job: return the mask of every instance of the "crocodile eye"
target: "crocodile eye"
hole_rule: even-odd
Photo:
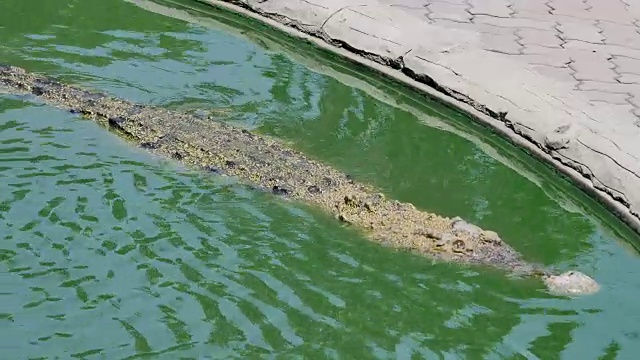
[[[452,243],[452,246],[455,251],[461,251],[465,250],[466,246],[465,242],[462,240],[457,240]]]

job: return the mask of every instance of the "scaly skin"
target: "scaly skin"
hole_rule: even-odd
[[[349,176],[307,157],[301,153],[284,146],[276,140],[206,118],[152,106],[142,105],[61,83],[52,78],[29,73],[17,67],[0,66],[0,84],[15,93],[31,93],[46,103],[85,116],[113,129],[123,136],[142,147],[205,171],[234,176],[261,189],[316,205],[333,214],[339,220],[361,228],[371,239],[397,248],[406,249],[447,261],[484,264],[542,278],[546,281],[554,276],[539,267],[522,260],[518,253],[493,232],[483,230],[458,218],[451,219],[416,209],[413,205],[387,199],[370,187],[353,181]]]

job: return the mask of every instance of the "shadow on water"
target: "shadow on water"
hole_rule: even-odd
[[[177,356],[245,357],[263,354],[301,354],[309,357],[406,358],[413,356],[479,358],[530,357],[551,358],[629,357],[639,349],[637,327],[640,264],[635,251],[622,247],[632,236],[593,203],[549,171],[458,114],[340,62],[320,55],[311,46],[295,44],[252,21],[215,11],[218,22],[202,17],[196,25],[149,12],[123,1],[9,1],[0,15],[0,58],[6,62],[80,82],[137,101],[179,108],[222,108],[225,120],[285,139],[299,149],[379,187],[394,197],[449,216],[459,215],[498,231],[526,257],[561,269],[579,268],[603,283],[603,292],[587,299],[564,299],[544,295],[538,282],[512,279],[494,270],[438,264],[371,244],[313,209],[258,194],[220,178],[205,178],[132,149],[94,124],[15,98],[3,97],[0,103],[0,270],[3,308],[0,321],[16,329],[0,339],[0,346],[21,358],[76,355],[88,358],[102,354],[112,358],[164,352]]]

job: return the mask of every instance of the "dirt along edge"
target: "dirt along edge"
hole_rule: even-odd
[[[490,265],[521,274],[541,277],[551,292],[570,295],[596,292],[600,288],[590,277],[574,271],[556,276],[537,265],[525,262],[517,252],[492,231],[483,230],[459,218],[452,219],[416,209],[412,204],[390,200],[370,186],[356,182],[350,176],[311,159],[299,152],[288,148],[273,139],[217,121],[207,116],[197,116],[148,105],[137,104],[99,92],[86,90],[59,82],[53,78],[29,73],[18,67],[0,65],[0,84],[16,94],[31,94],[48,104],[94,120],[115,130],[121,135],[145,149],[210,173],[232,176],[273,194],[303,201],[319,207],[332,214],[340,221],[361,229],[370,239],[395,248],[408,250],[440,260],[462,263]]]
[[[479,110],[470,103],[464,102],[448,93],[438,90],[441,86],[416,76],[412,77],[407,71],[400,71],[383,61],[378,61],[370,56],[366,57],[354,48],[336,46],[327,37],[317,33],[305,31],[304,26],[300,26],[293,20],[283,16],[260,11],[239,0],[195,0],[201,3],[233,12],[257,20],[296,38],[309,42],[321,49],[336,54],[357,64],[366,66],[386,77],[390,78],[416,90],[431,99],[462,112],[499,134],[527,152],[550,166],[563,175],[567,177],[579,188],[602,204],[617,217],[637,233],[640,234],[640,218],[632,212],[630,208],[606,192],[598,188],[587,178],[581,173],[569,165],[541,149],[539,145],[509,128],[500,118],[500,113],[493,117]]]

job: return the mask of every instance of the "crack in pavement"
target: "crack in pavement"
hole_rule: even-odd
[[[566,166],[570,167],[578,172],[584,177],[592,182],[594,186],[600,190],[605,192],[614,199],[619,202],[626,206],[630,205],[626,196],[622,192],[603,183],[595,176],[592,170],[585,164],[562,154],[556,151],[554,151],[549,154],[554,158]],[[594,183],[592,179],[595,179],[598,183]],[[585,168],[588,171],[584,171]],[[614,191],[617,194],[613,194]],[[577,164],[578,166],[574,165]]]
[[[640,159],[634,155],[627,152],[621,149],[614,141],[607,137],[602,136],[604,137],[603,138],[610,142],[613,145],[621,152],[630,156],[640,161]],[[591,132],[596,135],[598,135],[596,131],[587,126],[584,127]]]
[[[330,20],[337,14],[342,11],[349,8],[350,7],[355,5],[349,5],[340,8],[330,15],[325,19],[320,27],[321,30],[324,31],[324,27],[327,23]]]
[[[354,31],[371,37],[384,41],[392,43],[399,46],[403,46],[404,45],[391,40],[385,38],[381,38],[375,35],[367,33],[358,29],[351,27],[348,28]]]
[[[576,138],[576,141],[584,146],[590,150],[601,155],[602,156],[606,157],[612,161],[621,168],[625,170],[637,178],[640,179],[640,175],[639,175],[632,170],[619,163],[616,159],[613,158],[609,155],[593,148],[583,142],[579,139]]]
[[[329,10],[329,8],[325,6],[318,4],[312,2],[307,0],[299,0],[299,1],[309,4],[313,6],[316,6],[324,9]]]
[[[462,77],[462,75],[458,73],[454,70],[447,66],[441,64],[437,62],[433,61],[430,60],[418,55],[416,55],[416,58],[432,64],[443,68],[449,71],[457,76]]]
[[[372,20],[376,20],[376,19],[366,14],[355,10],[351,7],[350,7],[345,10],[350,11],[368,18]],[[356,7],[367,7],[367,5],[356,5],[358,6],[353,6]]]

